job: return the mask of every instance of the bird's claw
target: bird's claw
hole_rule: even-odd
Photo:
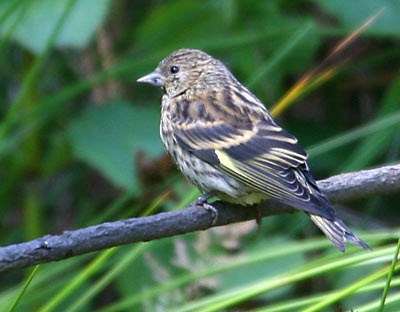
[[[211,225],[215,225],[217,221],[218,217],[218,212],[216,208],[207,202],[211,197],[215,196],[215,194],[211,192],[212,193],[207,193],[200,196],[191,204],[195,206],[200,206],[204,209],[210,213],[212,219],[211,224]]]
[[[218,219],[218,212],[216,208],[210,204],[206,202],[201,206],[205,209],[205,210],[209,212],[211,216],[211,225],[215,225]]]
[[[262,220],[262,216],[261,212],[260,207],[256,206],[257,215],[256,216],[256,220],[257,226],[259,231],[261,226]]]

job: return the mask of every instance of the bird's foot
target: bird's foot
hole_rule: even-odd
[[[212,220],[211,225],[215,225],[217,221],[218,217],[218,212],[216,208],[207,202],[209,199],[215,196],[215,193],[213,192],[209,192],[211,193],[207,193],[200,196],[191,204],[194,206],[200,206],[202,207],[211,214],[211,216]]]
[[[256,206],[257,215],[256,217],[256,221],[258,228],[259,231],[261,226],[262,220],[261,208],[257,205]]]

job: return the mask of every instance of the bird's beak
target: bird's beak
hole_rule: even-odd
[[[165,77],[159,73],[155,72],[153,72],[149,74],[142,77],[137,80],[137,82],[146,83],[148,83],[154,86],[162,87],[164,84]]]

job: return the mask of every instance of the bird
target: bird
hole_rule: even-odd
[[[224,63],[201,50],[184,48],[173,52],[162,60],[154,71],[138,79],[137,82],[149,84],[161,88],[162,92],[160,130],[160,135],[166,150],[185,177],[202,191],[203,195],[199,197],[199,203],[205,203],[212,197],[217,197],[226,202],[244,205],[253,205],[270,199],[303,211],[309,215],[311,219],[339,250],[344,253],[346,241],[369,250],[369,245],[351,231],[338,215],[326,196],[320,190],[307,165],[307,153],[298,145],[298,140],[275,122],[267,108],[253,93],[237,80]]]

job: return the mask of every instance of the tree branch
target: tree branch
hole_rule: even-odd
[[[59,235],[47,235],[31,241],[0,248],[0,271],[15,269],[67,258],[111,247],[129,243],[152,240],[182,234],[199,230],[204,230],[214,226],[219,226],[254,219],[261,213],[263,217],[295,211],[290,207],[282,205],[271,200],[256,206],[257,209],[229,204],[219,201],[212,204],[218,210],[218,219],[212,226],[212,215],[202,207],[192,206],[176,211],[161,213],[146,217],[134,218],[113,222],[109,222],[72,231],[66,231]],[[400,192],[400,165],[394,165],[375,169],[337,175],[318,182],[321,189],[333,202],[341,202],[373,196]]]

